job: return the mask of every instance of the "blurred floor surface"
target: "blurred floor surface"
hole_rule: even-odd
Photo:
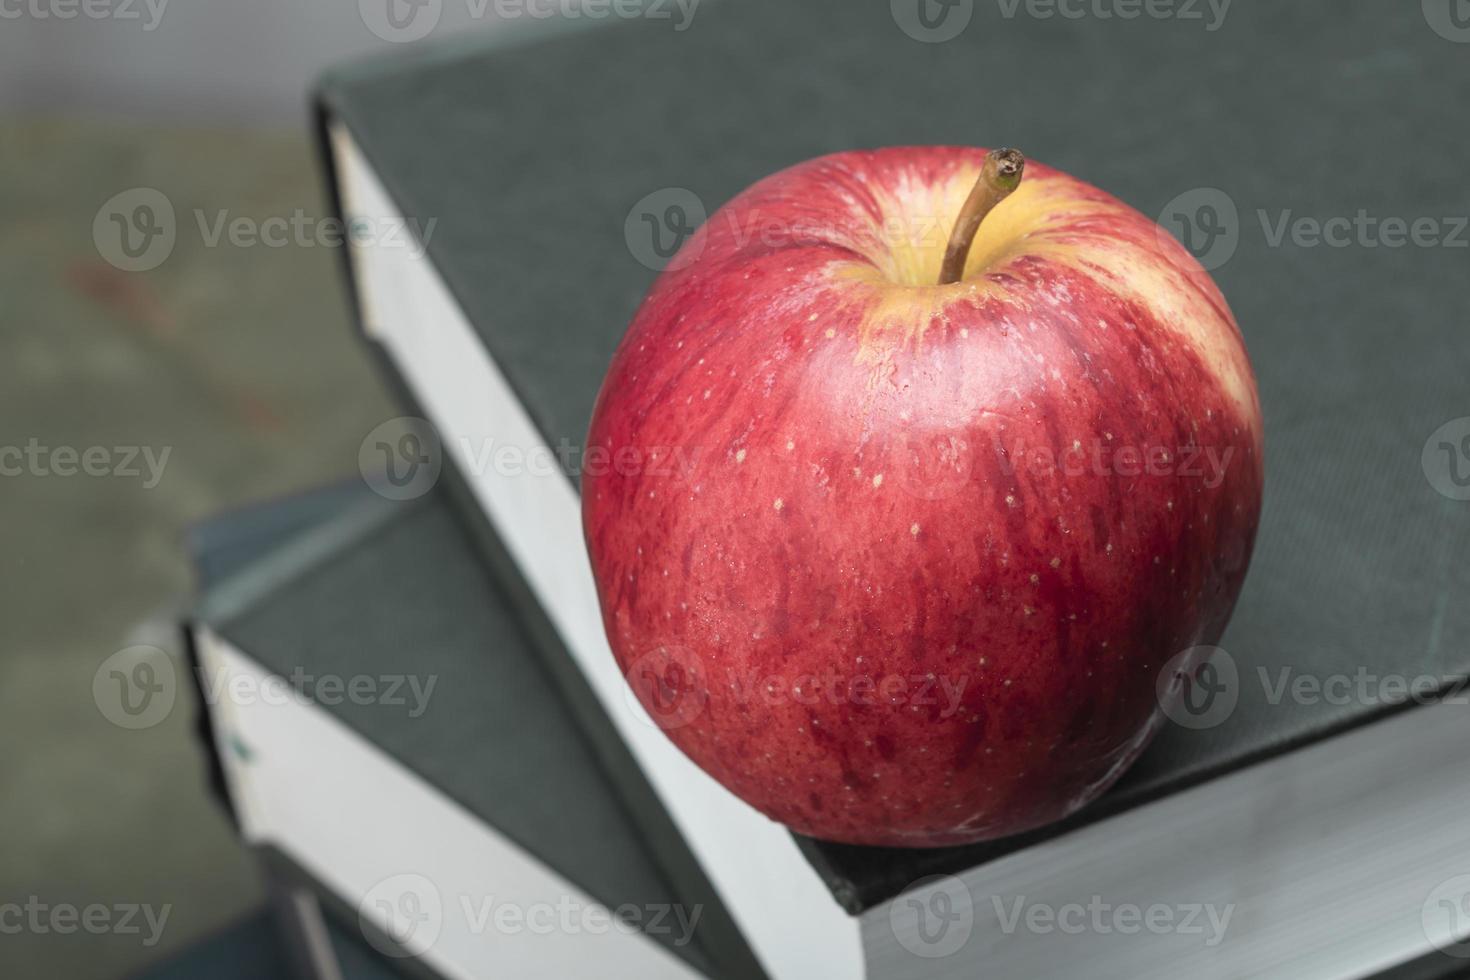
[[[210,239],[221,218],[317,220],[325,213],[309,141],[293,134],[166,130],[54,120],[0,122],[0,447],[33,447],[18,476],[13,452],[0,486],[0,832],[0,903],[40,903],[44,908],[106,906],[112,923],[131,905],[169,911],[159,942],[147,946],[150,931],[61,934],[48,926],[0,936],[0,977],[116,978],[157,960],[259,904],[254,871],[204,787],[202,760],[189,732],[195,709],[184,688],[165,719],[152,727],[131,731],[107,720],[93,695],[93,678],[106,657],[133,642],[172,643],[164,618],[190,589],[190,572],[180,546],[181,528],[218,510],[354,473],[361,439],[394,412],[348,325],[335,251],[303,240],[278,247]],[[160,191],[175,211],[176,243],[165,261],[150,272],[120,272],[94,241],[94,221],[103,202],[135,187]],[[110,475],[68,474],[66,447],[109,459]],[[162,476],[152,485],[146,449]]]

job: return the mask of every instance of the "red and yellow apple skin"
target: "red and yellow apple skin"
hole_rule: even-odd
[[[1239,331],[1220,291],[1189,254],[1150,220],[1102,191],[1037,163],[981,226],[960,283],[936,285],[947,236],[986,157],[981,149],[925,147],[833,154],[761,180],[717,212],[654,284],[615,356],[594,411],[583,483],[584,527],[610,645],[643,705],[682,751],[739,798],[799,832],[843,843],[916,847],[955,845],[1013,834],[1062,818],[1100,795],[1142,751],[1161,721],[1155,681],[1172,656],[1219,638],[1247,572],[1263,492],[1262,429],[1256,386]]]

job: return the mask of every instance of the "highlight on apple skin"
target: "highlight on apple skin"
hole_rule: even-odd
[[[1155,684],[1164,665],[1183,650],[1216,642],[1230,615],[1250,559],[1263,491],[1262,428],[1257,389],[1240,333],[1220,290],[1186,250],[1144,216],[1101,190],[1039,163],[982,202],[987,151],[947,146],[837,153],[766,177],[717,211],[652,287],[616,354],[598,399],[587,444],[611,464],[583,474],[584,527],[609,644],[642,704],[693,762],[754,808],[804,834],[852,844],[922,847],[962,844],[1018,833],[1062,818],[1096,798],[1138,757],[1162,722]],[[961,214],[983,218],[950,283],[940,274]]]

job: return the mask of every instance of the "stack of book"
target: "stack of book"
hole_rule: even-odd
[[[893,5],[824,0],[725,0],[702,7],[686,31],[652,15],[515,44],[456,44],[338,70],[323,83],[318,103],[322,156],[338,208],[357,231],[345,262],[361,328],[404,398],[404,416],[368,436],[352,482],[219,518],[193,537],[203,594],[188,629],[219,779],[241,832],[293,895],[308,894],[397,968],[429,976],[1011,977],[1446,977],[1470,960],[1470,784],[1462,678],[1469,667],[1470,507],[1439,492],[1419,467],[1419,449],[1436,426],[1465,412],[1462,323],[1451,314],[1463,253],[1423,252],[1411,264],[1363,250],[1325,254],[1284,247],[1248,226],[1253,210],[1375,208],[1403,216],[1438,214],[1459,196],[1465,134],[1435,121],[1434,92],[1459,53],[1412,9],[1349,12],[1325,3],[1252,6],[1211,32],[1185,17],[1075,21],[979,8],[956,37],[928,44]],[[1020,838],[938,851],[860,848],[798,838],[733,797],[680,754],[632,698],[605,641],[579,520],[579,451],[602,375],[630,317],[682,227],[662,204],[692,198],[710,210],[759,177],[810,156],[863,145],[1011,142],[1156,214],[1191,188],[1220,186],[1241,206],[1232,261],[1217,270],[1258,367],[1268,422],[1268,503],[1252,574],[1229,633],[1213,701],[1193,701],[1113,790],[1072,819]],[[1442,134],[1402,156],[1365,186],[1360,157],[1409,133]],[[1332,79],[1340,118],[1305,117],[1282,97]],[[313,970],[338,975],[314,912],[299,929]],[[1353,53],[1328,39],[1346,20],[1394,54]],[[1241,119],[1279,142],[1240,146]],[[1018,90],[984,93],[991,79],[1020,79]]]

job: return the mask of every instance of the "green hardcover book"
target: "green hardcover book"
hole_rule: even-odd
[[[442,494],[390,504],[359,482],[228,515],[199,527],[191,540],[205,588],[190,630],[209,738],[219,759],[221,782],[243,837],[288,879],[309,881],[344,923],[397,965],[445,977],[603,975],[637,977],[753,974],[752,960],[712,892],[675,884],[648,843],[649,826],[633,819],[557,685],[549,679],[511,599],[490,574]]]
[[[363,240],[350,249],[349,270],[363,328],[427,423],[464,510],[507,557],[561,653],[551,669],[584,682],[600,715],[579,711],[583,723],[617,733],[637,767],[616,779],[666,813],[770,975],[1146,975],[1163,967],[1200,976],[1363,976],[1450,945],[1468,923],[1452,892],[1470,881],[1470,837],[1450,815],[1469,803],[1452,693],[1468,670],[1470,511],[1452,421],[1467,414],[1463,165],[1470,137],[1445,109],[1470,97],[1464,45],[1433,5],[1146,3],[1113,17],[1081,4],[710,0],[683,26],[651,15],[519,45],[464,41],[342,68],[325,79],[319,97],[323,153],[343,214],[370,227],[415,227],[425,251]],[[1267,502],[1253,569],[1223,646],[1232,659],[1229,710],[1209,724],[1168,726],[1141,761],[1100,801],[1064,823],[1018,839],[932,851],[855,848],[793,838],[715,785],[632,712],[606,643],[579,528],[578,455],[602,375],[640,299],[687,226],[763,176],[812,156],[863,146],[1005,143],[1107,189],[1189,240],[1231,301],[1257,369],[1267,428]],[[1018,927],[1013,909],[1086,907],[1095,894],[1117,907],[1235,910],[1217,941],[1208,927],[1139,937],[1089,928],[1076,935]],[[1438,230],[1431,244],[1383,244],[1388,219]],[[1329,693],[1361,675],[1373,682],[1369,695]],[[961,940],[942,913],[964,906]],[[1435,694],[1410,699],[1406,687],[1424,678]],[[502,447],[521,454],[519,467],[496,462]]]

